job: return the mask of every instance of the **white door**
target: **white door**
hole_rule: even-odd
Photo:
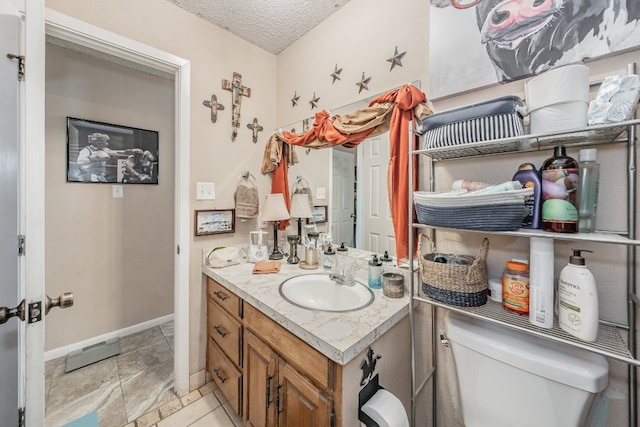
[[[332,196],[331,235],[334,243],[339,244],[344,242],[346,246],[355,247],[355,230],[354,232],[355,216],[355,150],[348,152],[337,149],[332,149]]]
[[[18,132],[18,97],[19,91],[18,72],[18,61],[7,58],[6,53],[19,54],[19,19],[17,15],[0,14],[0,51],[2,56],[0,64],[0,144],[0,219],[0,306],[4,309],[13,309],[20,304],[21,297],[19,275],[18,248],[19,223],[18,174],[19,145]],[[8,318],[9,313],[3,310],[0,322],[0,404],[0,412],[3,425],[18,426],[18,409],[20,405],[20,396],[19,373],[22,365],[19,361],[22,326],[19,318]]]
[[[362,161],[362,170],[361,201],[363,209],[363,249],[380,254],[387,250],[390,256],[395,256],[395,235],[390,210],[387,186],[387,178],[389,158],[389,145],[388,132],[381,135],[367,139],[358,146],[363,150]]]

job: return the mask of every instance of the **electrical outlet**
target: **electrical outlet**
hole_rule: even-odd
[[[325,187],[318,187],[316,191],[316,199],[320,200],[324,200],[326,196],[326,192]]]
[[[268,228],[268,221],[260,221],[259,226],[260,229],[263,229]]]
[[[112,188],[112,197],[115,198],[123,198],[123,185],[113,185]]]

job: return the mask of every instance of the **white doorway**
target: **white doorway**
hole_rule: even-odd
[[[27,254],[24,258],[24,279],[21,283],[26,301],[44,301],[45,292],[44,267],[46,263],[44,245],[44,89],[45,35],[51,35],[62,40],[173,75],[175,80],[175,175],[174,238],[175,246],[174,269],[174,320],[175,324],[174,347],[174,389],[178,395],[185,395],[189,389],[189,266],[190,233],[189,196],[189,113],[190,63],[183,59],[103,30],[45,8],[43,0],[29,0],[24,11],[25,31],[25,43],[21,53],[30,58],[29,74],[23,90],[25,94],[20,123],[20,144],[21,158],[30,160],[21,162],[20,206],[23,222],[21,233],[26,235],[29,243]],[[25,422],[26,427],[42,426],[44,418],[44,360],[44,320],[26,327],[22,348],[24,364],[24,385],[19,387],[27,408]]]
[[[332,150],[332,192],[331,235],[334,243],[337,244],[345,243],[345,246],[355,247],[355,180],[356,158],[355,150],[350,150],[334,147]]]
[[[387,250],[390,256],[395,256],[396,249],[395,242],[395,234],[390,210],[387,183],[388,166],[390,155],[388,132],[381,135],[367,139],[358,145],[359,155],[358,162],[357,195],[362,211],[359,222],[358,239],[361,244],[357,247],[380,254]]]

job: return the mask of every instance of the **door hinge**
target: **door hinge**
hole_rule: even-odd
[[[18,238],[18,255],[21,256],[25,256],[26,249],[25,244],[25,236],[23,235],[19,235]]]
[[[20,427],[24,427],[25,425],[25,408],[23,407],[18,409],[19,416],[18,421],[18,426]]]
[[[331,422],[331,427],[336,427],[336,417],[335,410],[332,409],[331,414],[331,419],[330,424]]]
[[[180,252],[180,247],[181,246],[177,245],[177,253],[179,256]]]
[[[17,59],[18,61],[18,79],[19,81],[23,81],[25,76],[25,56],[23,55],[19,55],[8,53],[6,58],[13,59]]]

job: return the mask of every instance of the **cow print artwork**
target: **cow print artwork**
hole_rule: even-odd
[[[495,82],[511,81],[536,74],[553,67],[594,58],[637,47],[640,43],[640,1],[636,0],[431,0],[431,25],[440,29],[438,33],[430,32],[431,46],[435,43],[447,43],[448,38],[457,39],[461,34],[446,35],[440,34],[443,28],[455,28],[451,31],[469,33],[467,45],[471,49],[482,48],[495,73]],[[444,19],[454,21],[471,12],[475,15],[475,25],[460,26],[452,22],[437,22]],[[447,68],[447,58],[435,58],[431,56],[430,67]],[[462,85],[458,88],[451,88],[451,93],[474,88]],[[460,75],[464,78],[465,70]]]

